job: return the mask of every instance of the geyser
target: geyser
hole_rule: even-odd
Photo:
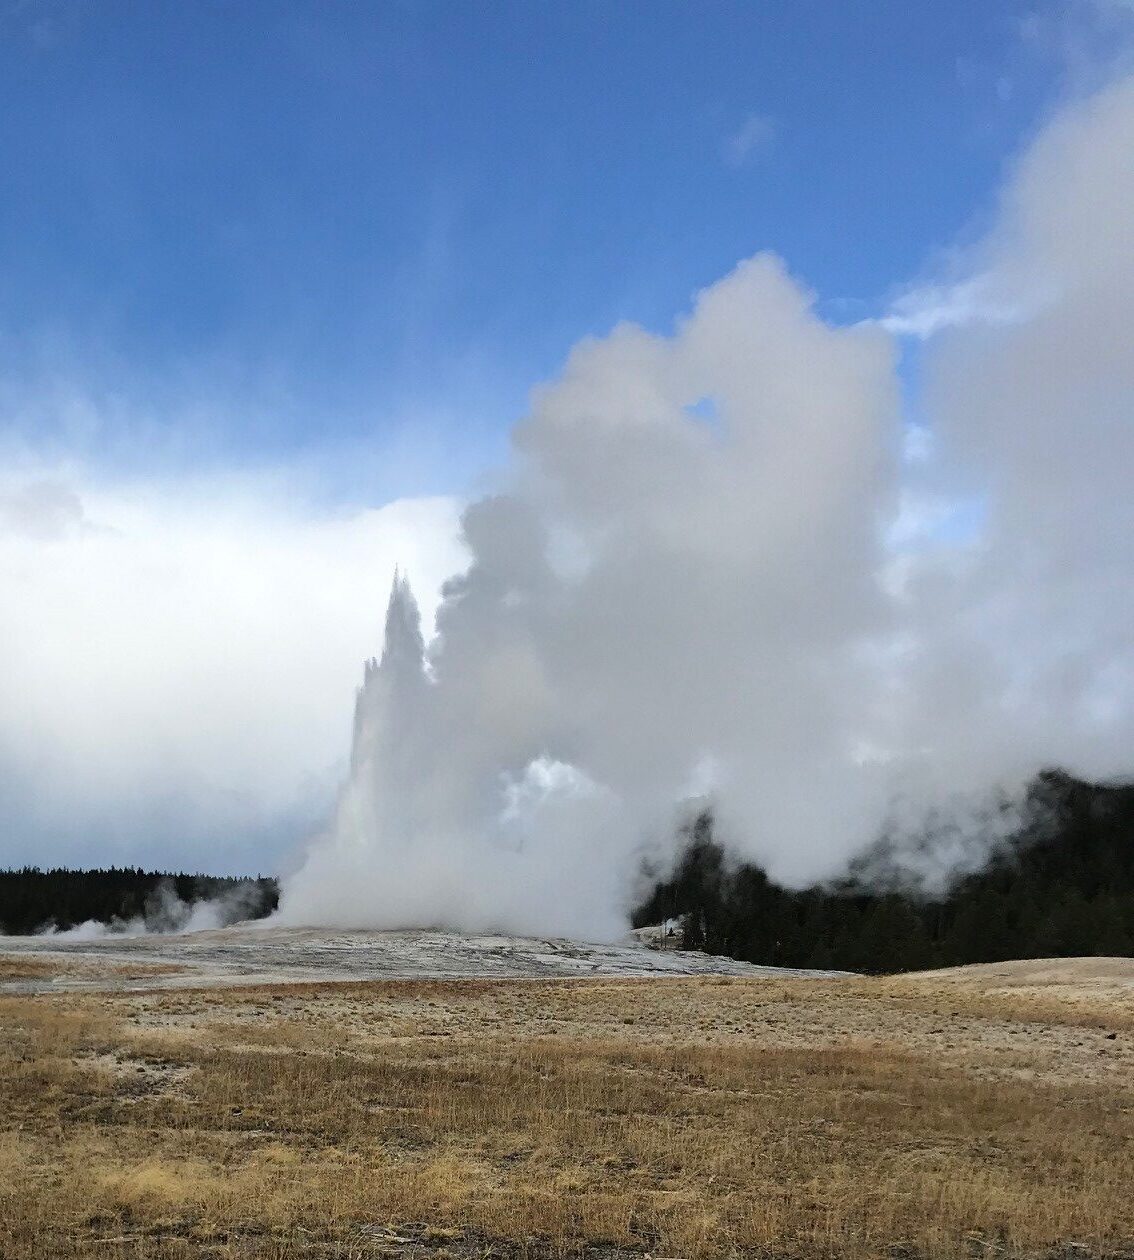
[[[625,928],[619,879],[614,869],[624,856],[607,842],[612,800],[571,767],[544,757],[533,758],[514,779],[493,769],[489,741],[479,762],[469,754],[476,746],[476,730],[458,728],[444,709],[445,695],[427,674],[419,611],[406,576],[396,574],[388,603],[382,658],[367,660],[355,707],[350,777],[343,790],[332,827],[310,847],[299,870],[285,882],[276,922],[381,927],[435,926],[613,938]]]
[[[931,440],[913,445],[899,402],[896,339],[882,326],[830,327],[776,258],[757,256],[702,293],[670,337],[627,325],[576,346],[558,380],[536,392],[502,491],[469,506],[462,520],[470,567],[447,583],[428,647],[406,579],[394,581],[381,660],[368,666],[356,713],[351,773],[332,822],[283,886],[282,920],[365,926],[442,925],[607,937],[620,932],[644,856],[665,864],[681,815],[711,799],[721,839],[784,882],[828,877],[883,833],[918,832],[928,816],[953,848],[935,866],[972,858],[994,830],[979,803],[993,790],[1009,800],[1044,765],[1096,779],[1127,770],[1134,741],[1134,531],[1125,479],[1134,461],[1134,369],[1126,332],[1134,321],[1134,250],[1129,248],[1134,80],[1124,81],[1057,119],[1018,166],[998,226],[971,261],[982,282],[958,291],[990,295],[990,311],[949,309],[954,327],[924,349],[927,386],[918,421]]]

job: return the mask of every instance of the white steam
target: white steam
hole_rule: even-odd
[[[1134,80],[1067,111],[1034,144],[1009,183],[998,227],[955,283],[997,315],[953,309],[927,344],[929,438],[911,446],[899,404],[895,338],[882,326],[828,327],[777,259],[759,255],[704,292],[670,337],[626,325],[575,348],[560,379],[540,390],[517,434],[508,490],[470,506],[462,523],[472,565],[445,588],[436,638],[426,651],[407,582],[394,582],[382,662],[369,664],[357,707],[353,771],[332,825],[283,887],[282,920],[367,925],[444,924],[603,936],[620,931],[643,854],[665,855],[690,797],[711,799],[721,836],[777,879],[798,882],[829,876],[882,834],[937,827],[948,866],[1012,817],[980,806],[994,792],[1010,801],[1034,771],[1053,763],[1090,777],[1134,770],[1134,502],[1129,483],[1134,461]]]
[[[95,940],[110,937],[134,937],[155,934],[182,934],[225,927],[244,921],[259,913],[263,891],[255,881],[241,881],[216,898],[186,901],[179,898],[172,880],[162,880],[146,899],[142,914],[129,918],[113,918],[108,921],[87,920],[63,930],[50,923],[39,930],[38,935],[67,940]]]

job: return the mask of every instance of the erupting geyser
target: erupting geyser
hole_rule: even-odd
[[[368,665],[356,712],[351,772],[332,822],[284,885],[280,916],[286,922],[373,926],[447,926],[611,938],[621,932],[645,855],[664,865],[683,815],[711,800],[718,837],[780,880],[797,884],[838,874],[851,856],[880,837],[932,831],[941,842],[913,854],[924,878],[979,860],[1007,812],[973,809],[993,791],[1008,801],[1045,765],[1093,779],[1129,772],[1134,733],[1134,500],[1129,493],[1134,379],[1128,336],[1134,261],[1129,239],[1134,167],[1114,160],[1134,147],[1134,80],[1123,81],[1055,121],[1018,166],[998,226],[974,257],[979,280],[957,290],[973,301],[927,351],[918,443],[900,404],[895,339],[883,325],[830,326],[776,258],[758,255],[706,290],[669,337],[627,325],[575,347],[560,378],[535,393],[501,492],[469,506],[462,521],[469,566],[444,586],[434,635],[426,645],[407,581],[395,579],[381,660]]]
[[[495,930],[612,939],[623,931],[622,880],[614,878],[600,815],[608,800],[568,766],[535,757],[515,781],[484,762],[480,779],[469,774],[469,750],[476,744],[475,729],[459,730],[445,721],[436,687],[428,676],[418,607],[406,576],[396,572],[388,604],[382,656],[365,661],[363,683],[356,697],[349,780],[343,789],[332,829],[311,846],[299,871],[286,881],[277,922],[376,927],[445,926],[474,931]],[[583,912],[578,894],[592,876],[597,882]],[[556,827],[548,815],[561,815]]]

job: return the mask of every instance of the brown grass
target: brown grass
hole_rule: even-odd
[[[17,981],[31,979],[50,979],[59,973],[60,968],[54,960],[15,955],[0,957],[0,982]]]
[[[765,980],[403,982],[132,994],[0,998],[0,1101],[7,1124],[0,1142],[0,1255],[6,1260],[196,1256],[571,1255],[701,1257],[1045,1257],[1078,1243],[1077,1255],[1134,1254],[1134,1053],[1123,1019],[1086,1024],[1081,1002],[991,994],[924,980],[817,982]]]
[[[56,979],[117,980],[146,979],[182,973],[186,970],[183,965],[160,962],[113,962],[81,957],[70,957],[61,954],[42,957],[16,954],[0,955],[0,984],[30,980],[35,981],[51,981]]]

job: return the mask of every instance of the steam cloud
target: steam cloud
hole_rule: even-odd
[[[134,937],[152,934],[181,934],[225,927],[247,920],[259,911],[262,891],[254,881],[241,882],[219,897],[186,902],[178,896],[172,881],[161,881],[147,899],[141,915],[131,918],[114,918],[107,922],[91,919],[64,930],[48,924],[38,934],[58,939],[91,940],[113,937]]]
[[[665,858],[682,811],[711,799],[722,838],[785,882],[829,877],[878,836],[937,826],[943,841],[927,864],[949,867],[995,830],[981,802],[1014,798],[1035,770],[1054,763],[1091,778],[1130,772],[1134,675],[1134,426],[1134,79],[1127,79],[1058,115],[1021,159],[1004,193],[997,226],[954,277],[899,302],[889,328],[935,330],[923,351],[925,419],[912,432],[899,400],[898,343],[883,324],[829,327],[776,258],[758,255],[703,292],[670,337],[627,324],[575,348],[560,379],[536,392],[530,417],[518,428],[507,488],[468,507],[462,525],[472,564],[445,586],[434,639],[426,649],[409,583],[395,580],[381,661],[369,663],[357,707],[352,772],[333,821],[283,886],[282,921],[385,926],[432,923],[601,937],[619,933],[643,855]]]

